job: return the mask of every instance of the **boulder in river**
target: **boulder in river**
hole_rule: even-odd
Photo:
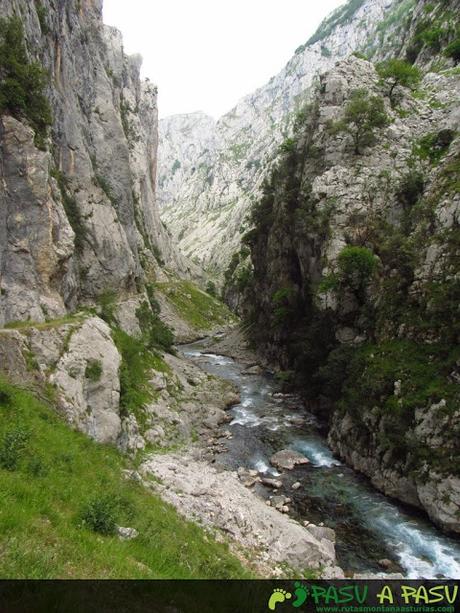
[[[289,449],[284,449],[274,454],[270,459],[270,463],[277,468],[287,470],[292,470],[295,466],[300,465],[308,464],[309,460],[304,456],[300,453]]]
[[[246,369],[242,374],[247,375],[259,375],[263,374],[264,370],[263,369],[260,365],[256,364]]]
[[[270,497],[270,505],[280,511],[282,511],[283,507],[287,507],[287,506],[291,500],[290,498],[286,497],[283,495],[278,495]]]
[[[225,409],[229,409],[238,404],[242,401],[241,400],[240,394],[233,391],[229,391],[225,397],[224,401],[225,403]]]
[[[280,480],[269,478],[262,478],[261,480],[263,485],[265,485],[271,487],[275,489],[280,489],[283,485],[283,484]]]
[[[249,469],[245,469],[244,467],[240,467],[237,472],[239,478],[245,487],[252,487],[256,482],[260,482],[260,478],[257,471]]]

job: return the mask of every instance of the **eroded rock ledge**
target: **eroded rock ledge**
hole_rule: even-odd
[[[230,537],[233,549],[238,550],[241,545],[254,556],[253,560],[258,570],[273,576],[282,576],[285,564],[298,571],[306,569],[317,569],[323,578],[340,578],[344,576],[342,570],[337,566],[334,546],[335,536],[333,530],[311,524],[306,527],[266,504],[243,485],[235,472],[220,471],[200,459],[201,451],[197,449],[183,455],[179,454],[157,455],[149,457],[140,467],[140,472],[144,477],[153,476],[161,482],[149,485],[157,491],[185,517],[198,521],[209,529],[217,529]]]

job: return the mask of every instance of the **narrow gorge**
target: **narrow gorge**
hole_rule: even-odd
[[[157,86],[141,77],[141,56],[125,54],[121,32],[103,23],[102,0],[2,0],[0,11],[0,477],[2,484],[0,518],[0,568],[4,578],[367,578],[457,578],[460,574],[460,356],[459,349],[460,97],[459,0],[350,0],[334,11],[277,75],[217,121],[201,112],[158,119]]]

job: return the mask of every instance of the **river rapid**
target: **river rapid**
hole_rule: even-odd
[[[381,559],[392,561],[388,572],[400,572],[407,578],[460,578],[460,541],[445,535],[414,509],[405,507],[379,493],[370,484],[368,480],[340,462],[332,453],[314,415],[307,412],[298,398],[281,394],[279,384],[268,374],[245,374],[248,365],[231,358],[206,352],[207,340],[181,346],[182,353],[209,373],[231,381],[240,389],[241,402],[229,410],[232,420],[225,428],[231,432],[232,437],[225,441],[226,450],[215,457],[215,463],[226,469],[235,470],[240,467],[255,469],[264,477],[278,477],[279,473],[269,462],[272,453],[287,448],[298,451],[310,460],[310,464],[282,473],[283,489],[278,492],[291,498],[290,511],[293,517],[334,528],[336,535],[336,547],[338,563],[345,571],[365,573],[382,572]],[[268,499],[274,491],[258,483],[255,488],[258,495]],[[291,485],[300,481],[301,487],[295,491]]]

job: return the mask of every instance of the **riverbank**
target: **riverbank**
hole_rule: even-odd
[[[274,507],[279,517],[287,514],[304,528],[304,522],[336,531],[336,553],[338,564],[348,576],[358,577],[385,574],[388,578],[396,574],[409,578],[445,576],[452,577],[460,574],[460,547],[458,541],[442,534],[421,516],[378,493],[366,479],[338,461],[328,447],[314,416],[308,413],[298,397],[280,393],[280,386],[268,371],[253,363],[254,355],[240,361],[210,352],[218,347],[234,354],[231,339],[208,339],[180,348],[184,354],[207,373],[224,378],[239,388],[241,400],[227,411],[232,421],[209,434],[193,468],[197,475],[203,473],[204,467],[199,463],[204,460],[211,466],[210,487],[192,501],[190,492],[180,494],[180,474],[191,461],[188,456],[167,458],[176,470],[164,470],[163,459],[151,470],[161,475],[166,490],[177,488],[174,498],[180,513],[191,513],[219,529],[220,516],[216,521],[209,513],[219,514],[210,498],[214,480],[224,479],[229,472],[245,490],[245,496],[263,503],[267,508]],[[308,464],[289,470],[277,470],[271,463],[272,455],[283,449],[295,450],[309,460]],[[243,346],[237,353],[242,358]],[[231,524],[234,520],[230,517],[226,520]]]
[[[266,577],[305,576],[328,578],[340,578],[344,576],[342,570],[337,567],[334,545],[334,532],[327,528],[310,525],[306,527],[266,504],[243,484],[235,472],[215,469],[208,461],[201,459],[202,452],[199,448],[184,454],[171,454],[153,456],[141,465],[140,472],[143,476],[155,476],[154,490],[186,517],[213,531],[217,540],[230,540],[231,551],[236,554],[245,562],[255,567],[258,575]]]
[[[218,457],[227,450],[227,445],[232,436],[227,427],[232,418],[229,414],[227,419],[209,425],[207,433],[202,432],[195,446],[181,452],[149,456],[140,466],[139,473],[144,478],[155,477],[148,485],[166,501],[174,506],[179,513],[212,531],[217,540],[229,541],[231,550],[246,564],[255,569],[258,575],[268,577],[308,576],[326,578],[344,578],[343,570],[337,566],[335,550],[335,535],[333,530],[307,522],[302,523],[290,517],[286,513],[267,503],[250,488],[260,479],[257,471],[227,470],[219,465]],[[233,328],[196,342],[203,350],[204,361],[209,352],[231,355],[239,361],[242,370],[248,373],[263,372],[256,355],[247,347],[240,329]],[[237,395],[228,408],[240,406],[240,399]],[[210,372],[200,360],[191,360],[206,372]],[[229,382],[238,390],[236,382],[224,377]],[[190,360],[188,353],[183,345],[182,350]]]
[[[229,551],[226,542],[218,543],[193,522],[187,521],[170,505],[136,479],[132,479],[134,466],[130,458],[118,452],[113,445],[104,445],[69,427],[48,403],[37,400],[34,394],[7,383],[0,376],[0,474],[1,478],[0,535],[0,574],[5,579],[234,579],[251,578],[256,576]]]

